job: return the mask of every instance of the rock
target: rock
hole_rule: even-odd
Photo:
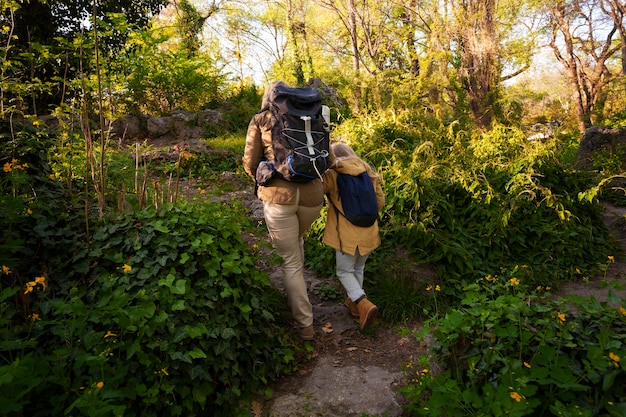
[[[594,155],[598,152],[608,152],[619,155],[624,159],[626,154],[626,128],[612,128],[601,126],[596,126],[588,129],[581,140],[577,154],[575,164],[578,169],[591,170],[595,169],[593,162]],[[622,168],[626,167],[626,160],[622,160]]]
[[[363,415],[396,417],[402,415],[402,409],[395,395],[393,388],[401,382],[402,376],[401,372],[391,373],[377,366],[365,367],[354,366],[336,367],[334,357],[326,357],[321,359],[301,389],[297,392],[284,395],[275,399],[272,403],[269,410],[269,417],[359,417]]]
[[[204,110],[197,112],[190,112],[177,109],[169,114],[157,117],[151,117],[143,115],[127,115],[112,122],[110,131],[112,139],[123,143],[147,140],[150,144],[161,145],[167,145],[183,141],[192,141],[203,138],[208,129],[219,125],[223,119],[221,112],[214,110]]]
[[[172,131],[172,126],[171,117],[154,117],[147,120],[147,132],[150,137],[154,138],[158,138],[166,135]]]
[[[115,139],[126,142],[145,139],[147,130],[147,117],[142,115],[130,114],[112,122],[111,127],[111,132]]]

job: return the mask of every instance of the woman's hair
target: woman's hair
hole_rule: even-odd
[[[343,143],[336,143],[331,146],[333,155],[337,158],[350,157],[358,157],[354,150],[349,146]]]
[[[270,93],[274,88],[278,86],[289,87],[289,85],[285,82],[281,80],[277,80],[272,82],[266,88],[262,98],[261,107],[262,110],[268,107],[269,105],[269,97]]]

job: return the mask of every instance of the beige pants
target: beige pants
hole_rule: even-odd
[[[307,327],[313,324],[313,318],[312,307],[308,295],[303,273],[304,267],[304,253],[302,236],[319,215],[321,205],[316,207],[307,207],[296,205],[288,205],[269,203],[264,203],[264,215],[266,224],[275,249],[282,259],[283,284],[286,291],[288,304],[291,309],[293,317],[300,327]]]

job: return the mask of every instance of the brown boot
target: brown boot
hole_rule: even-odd
[[[355,317],[359,317],[359,311],[357,305],[349,298],[347,298],[345,302],[345,304],[349,309],[351,314]]]
[[[364,330],[370,326],[374,321],[377,315],[378,311],[377,306],[372,303],[366,298],[364,296],[356,305],[358,309],[360,320],[360,329]]]
[[[311,326],[303,327],[299,328],[298,331],[299,335],[302,340],[306,340],[306,341],[315,339],[314,338],[315,334],[313,325],[309,325]]]

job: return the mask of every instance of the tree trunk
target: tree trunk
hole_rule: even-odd
[[[415,29],[413,11],[417,5],[417,0],[410,0],[407,10],[401,14],[400,19],[405,30],[406,36],[405,40],[408,53],[410,74],[414,77],[418,77],[420,74],[420,63],[418,51],[417,51],[414,39],[414,31]]]
[[[296,85],[301,86],[305,84],[303,64],[298,41],[298,32],[302,30],[299,26],[300,24],[295,17],[295,9],[292,1],[290,0],[287,6],[287,24],[290,40],[293,50],[292,73],[296,80]]]
[[[464,21],[458,22],[461,29],[461,75],[464,87],[467,92],[469,105],[472,116],[478,127],[487,128],[491,125],[493,117],[493,106],[496,100],[498,85],[497,54],[496,23],[496,0],[469,0],[463,6],[465,10],[460,16]]]
[[[598,16],[589,12],[585,15],[584,0],[577,0],[569,4],[562,0],[555,3],[551,1],[547,2],[552,34],[550,45],[557,59],[566,69],[568,82],[572,88],[575,110],[579,130],[582,134],[593,125],[592,117],[597,101],[602,95],[602,89],[616,78],[616,74],[612,74],[606,64],[609,59],[622,49],[622,44],[614,45],[613,37],[623,23],[621,19],[617,20],[613,15],[613,26],[605,35],[603,40],[596,39],[597,33],[593,31],[595,21],[600,21],[604,16]],[[580,28],[588,27],[588,32],[580,34]],[[588,26],[577,24],[581,20],[588,22]],[[607,10],[601,6],[602,11],[606,14]]]
[[[353,71],[355,75],[355,104],[357,111],[361,109],[362,95],[362,91],[360,85],[360,79],[359,75],[361,70],[360,65],[361,60],[358,45],[358,39],[356,17],[356,9],[354,0],[347,0],[348,16],[349,29],[353,56]]]

